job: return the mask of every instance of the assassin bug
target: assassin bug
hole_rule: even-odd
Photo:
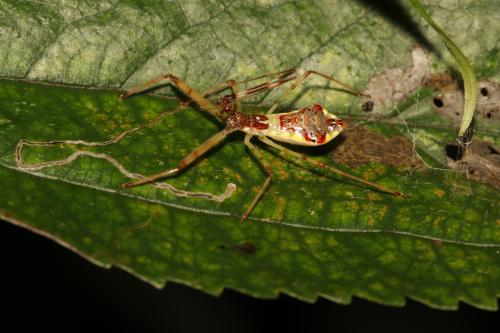
[[[347,124],[318,104],[290,112],[273,114],[280,102],[307,78],[315,74],[341,86],[343,90],[354,95],[369,97],[355,90],[349,86],[332,77],[313,70],[306,71],[301,75],[297,77],[297,70],[294,68],[278,72],[239,82],[232,80],[219,84],[210,89],[203,95],[194,90],[179,78],[171,74],[162,75],[143,84],[126,91],[120,96],[122,100],[160,85],[170,83],[176,87],[198,105],[202,110],[210,113],[220,122],[225,124],[225,128],[211,137],[181,160],[177,167],[131,182],[122,185],[120,188],[124,189],[154,182],[158,179],[176,175],[190,164],[224,139],[229,134],[236,131],[241,131],[245,133],[244,143],[259,162],[267,176],[254,198],[242,216],[242,221],[246,220],[271,181],[272,173],[272,167],[264,158],[261,152],[250,142],[254,136],[264,143],[294,157],[301,159],[313,165],[372,187],[377,190],[397,196],[404,196],[399,192],[390,190],[380,185],[349,174],[319,161],[284,147],[269,138],[295,145],[310,146],[319,146],[327,143],[340,134]],[[255,114],[249,115],[241,112],[240,100],[291,81],[293,81],[290,86],[265,114]],[[267,77],[276,77],[268,81],[245,90],[239,91],[238,85]],[[219,98],[214,105],[208,97],[226,89],[231,89],[232,93]]]

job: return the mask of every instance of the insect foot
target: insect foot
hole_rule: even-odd
[[[406,195],[403,193],[396,191],[392,193],[394,194],[394,195],[399,197],[399,196],[406,199],[407,198],[409,198],[408,195]]]

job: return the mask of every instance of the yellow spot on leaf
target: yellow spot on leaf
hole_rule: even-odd
[[[367,171],[363,172],[362,177],[364,179],[372,179],[375,175],[376,177],[375,171],[374,173],[373,169],[369,169],[371,170],[365,170]]]
[[[387,212],[388,210],[388,206],[384,206],[382,207],[378,210],[379,212],[379,216],[380,220],[382,220]]]
[[[372,192],[367,195],[369,201],[377,201],[381,200],[381,195],[377,193],[373,192]]]
[[[284,170],[280,170],[277,172],[280,176],[280,177],[284,179],[288,178],[288,172]]]
[[[443,216],[439,216],[441,217],[437,217],[433,222],[433,225],[436,226],[437,226],[442,223],[445,219],[445,217]]]
[[[377,166],[374,168],[374,172],[379,175],[382,174],[384,174],[385,170],[386,169],[382,166]]]
[[[351,207],[353,211],[355,211],[359,209],[359,204],[357,202],[353,201],[351,201],[350,203],[349,201],[349,206]]]
[[[285,212],[286,200],[285,198],[280,196],[276,200],[276,207],[273,213],[273,214],[272,218],[275,219],[279,221],[283,220],[284,214]]]
[[[444,196],[445,195],[445,191],[442,190],[442,189],[438,189],[434,191],[434,194],[436,194],[436,196],[440,197],[440,198]]]

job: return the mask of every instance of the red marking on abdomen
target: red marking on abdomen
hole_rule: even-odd
[[[316,104],[312,107],[303,109],[295,113],[282,115],[279,118],[281,129],[295,132],[302,135],[305,141],[318,144],[322,144],[326,142],[326,132],[323,112],[323,108],[318,104]]]
[[[292,130],[294,129],[291,127],[292,119],[293,118],[288,115],[281,115],[280,117],[279,115],[280,127],[281,129]]]
[[[323,110],[322,106],[318,104],[316,104],[313,106],[313,110],[317,112],[322,112]]]
[[[317,142],[315,143],[321,144],[325,143],[326,139],[326,134],[324,133],[320,133],[317,138]]]
[[[309,142],[318,143],[316,144],[321,144],[325,143],[326,139],[326,134],[324,133],[317,133],[317,136],[312,136],[310,135],[314,133],[307,132],[309,131],[304,131],[303,134],[304,139]]]

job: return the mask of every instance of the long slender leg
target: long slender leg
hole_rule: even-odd
[[[254,135],[247,134],[245,137],[245,144],[249,149],[252,154],[257,158],[267,176],[256,195],[249,206],[246,210],[241,219],[241,223],[248,218],[248,216],[253,209],[268,186],[271,180],[272,174],[272,168],[270,164],[264,159],[262,153],[249,141]]]
[[[217,93],[226,89],[231,88],[234,97],[236,95],[238,91],[238,83],[234,80],[229,80],[215,85],[209,88],[203,95],[204,98],[207,98]],[[241,108],[239,99],[235,99],[235,103],[234,104],[236,108],[236,111],[239,111]],[[191,99],[190,101],[184,102],[183,101],[182,106],[186,107],[187,106],[193,101]]]
[[[246,83],[264,78],[268,77],[277,76],[281,77],[282,78],[289,76],[292,74],[296,73],[296,68],[292,68],[282,71],[270,73],[257,77],[249,79],[244,80],[239,82],[240,84],[242,83]]]
[[[335,83],[339,85],[347,92],[357,96],[371,97],[358,91],[346,84],[338,80],[331,76],[312,70],[308,70],[298,78],[292,83],[288,90],[285,91],[271,107],[266,114],[272,114],[285,97],[286,97],[298,86],[303,83],[303,81],[307,78],[312,74],[318,75]]]
[[[227,81],[217,84],[211,87],[206,91],[204,92],[203,96],[206,98],[210,97],[210,96],[215,94],[226,89],[231,88],[231,89],[234,95],[238,92],[238,83],[234,80],[227,80]]]
[[[175,76],[171,74],[165,74],[157,77],[144,83],[144,84],[137,86],[124,92],[120,97],[122,100],[127,98],[133,95],[138,94],[145,91],[153,88],[162,84],[171,83],[179,89],[196,103],[204,110],[214,115],[218,119],[222,121],[219,114],[219,109],[213,104],[196,91],[194,90],[183,81]]]
[[[241,99],[249,97],[259,93],[263,91],[272,89],[278,86],[295,79],[296,68],[274,73],[272,73],[255,78],[242,81],[239,83],[245,83],[264,78],[274,76],[278,76],[278,77],[269,81],[265,82],[253,87],[251,87],[240,92],[236,96],[237,99]]]
[[[311,164],[328,170],[339,175],[359,182],[365,184],[378,190],[382,192],[388,193],[393,195],[398,196],[406,197],[407,196],[399,192],[388,189],[380,185],[363,179],[342,171],[338,169],[316,160],[307,156],[288,149],[278,144],[271,140],[266,137],[257,137],[263,142],[285,153],[306,161]]]
[[[234,80],[229,80],[224,82],[220,84],[215,85],[205,92],[203,96],[206,98],[218,92],[228,88],[231,88],[235,99],[234,103],[238,112],[241,109],[240,102],[241,99],[252,96],[263,91],[272,89],[280,85],[290,81],[297,77],[293,76],[297,70],[294,68],[287,70],[268,74],[254,78],[238,82]],[[279,76],[272,80],[264,82],[256,86],[240,91],[239,92],[238,84],[245,83],[272,76]]]
[[[233,95],[235,99],[236,110],[239,111],[241,109],[240,104],[240,99],[251,96],[262,91],[272,89],[279,85],[292,80],[297,77],[291,75],[296,73],[296,68],[292,68],[287,70],[278,72],[271,73],[254,78],[249,79],[238,82],[234,80],[229,80],[215,85],[208,89],[203,95],[203,97],[207,98],[217,93],[226,89],[231,88]],[[240,92],[239,89],[239,84],[246,83],[268,77],[272,77],[274,76],[278,76],[278,78],[271,80],[250,88],[244,90]]]
[[[181,160],[177,167],[143,178],[139,180],[121,185],[120,188],[124,189],[133,187],[156,181],[158,179],[174,175],[178,173],[185,168],[190,164],[224,139],[226,136],[235,131],[232,129],[225,129],[217,133],[195,149]]]

